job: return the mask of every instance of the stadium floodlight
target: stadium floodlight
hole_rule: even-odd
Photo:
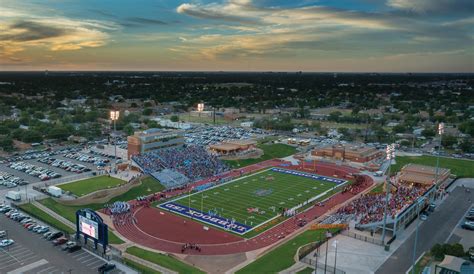
[[[435,187],[438,189],[439,168],[439,162],[441,150],[442,142],[442,136],[444,133],[445,127],[444,123],[440,122],[438,125],[439,142],[438,147],[437,158],[435,174],[435,181],[434,179]]]
[[[119,116],[119,111],[117,110],[113,110],[111,111],[110,112],[110,118],[113,122],[114,121],[118,120]]]
[[[386,230],[386,226],[388,211],[389,198],[390,190],[390,182],[391,170],[392,160],[395,159],[395,151],[396,145],[392,143],[392,144],[386,146],[386,159],[388,162],[388,174],[386,180],[386,187],[385,192],[386,190],[386,195],[384,211],[383,225],[382,238],[382,242],[385,243]]]
[[[117,144],[116,137],[116,121],[118,120],[120,112],[117,110],[113,110],[111,111],[110,112],[110,118],[113,122],[114,128],[114,136],[113,134],[114,140],[114,169],[116,169],[117,161],[117,151],[116,142]]]
[[[204,111],[204,103],[198,103],[197,108],[198,112],[200,112]]]

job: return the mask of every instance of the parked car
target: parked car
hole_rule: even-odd
[[[14,240],[10,239],[5,239],[1,241],[0,242],[0,247],[6,247],[11,245],[15,243]]]
[[[47,237],[47,239],[51,241],[52,240],[54,240],[64,235],[63,234],[62,232],[56,232]]]
[[[464,229],[470,230],[474,230],[474,222],[471,221],[467,221],[465,222],[460,226]]]
[[[68,242],[61,246],[62,251],[63,250],[67,250],[73,246],[77,245],[76,244],[76,242],[70,241],[68,241]]]
[[[0,238],[2,238],[6,237],[6,231],[0,231]]]
[[[81,249],[81,246],[77,245],[75,245],[71,247],[68,249],[69,254],[70,253],[72,253],[77,251]]]
[[[56,246],[64,244],[68,241],[67,238],[63,237],[58,238],[53,240],[53,245]]]
[[[116,268],[116,265],[114,264],[109,263],[105,263],[105,264],[99,267],[98,270],[99,273],[105,273],[112,270]]]

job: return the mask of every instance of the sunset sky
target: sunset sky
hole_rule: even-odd
[[[293,0],[213,0],[209,1],[193,0],[132,0],[128,1],[114,0],[0,0],[0,70],[137,70],[274,71],[421,72],[474,72],[474,0]]]

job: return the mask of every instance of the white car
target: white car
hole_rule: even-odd
[[[10,239],[7,239],[0,241],[0,247],[6,247],[11,245],[14,244],[14,240]]]

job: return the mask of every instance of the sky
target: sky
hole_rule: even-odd
[[[474,72],[474,0],[244,0],[29,0],[0,0],[0,70],[133,70],[180,71],[293,71],[336,72]]]

